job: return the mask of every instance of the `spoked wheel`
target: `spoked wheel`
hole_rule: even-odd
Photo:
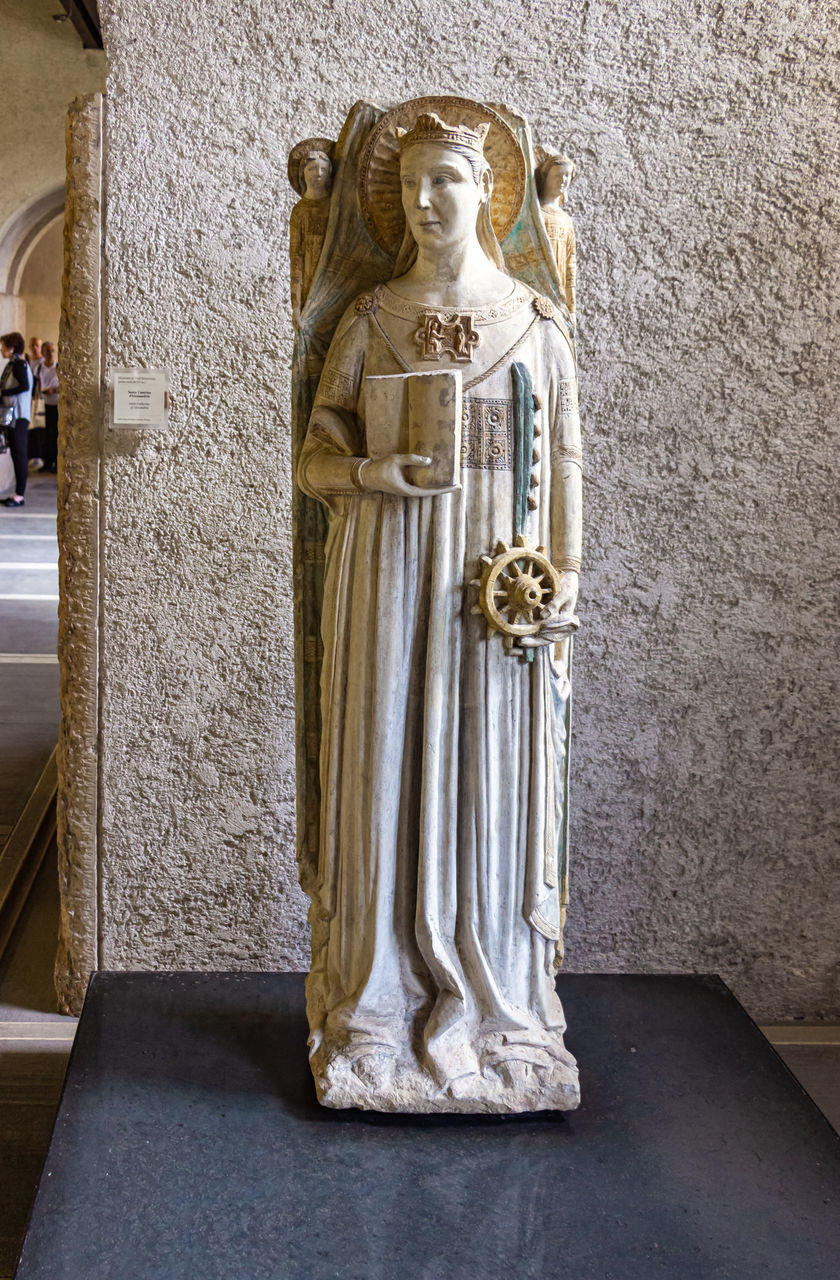
[[[542,622],[550,614],[550,606],[560,589],[560,575],[549,559],[545,547],[530,548],[523,536],[518,536],[513,547],[501,540],[497,543],[494,556],[481,556],[482,576],[472,583],[479,588],[479,602],[471,612],[484,614],[491,632],[502,633],[504,646],[512,653],[523,652],[515,643],[518,638],[536,634]]]

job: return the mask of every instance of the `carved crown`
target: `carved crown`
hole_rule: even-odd
[[[467,149],[483,157],[485,140],[490,129],[489,121],[480,123],[474,129],[464,125],[448,125],[435,113],[429,112],[418,115],[412,129],[408,131],[397,126],[395,132],[400,152],[410,145],[421,142],[430,142]]]

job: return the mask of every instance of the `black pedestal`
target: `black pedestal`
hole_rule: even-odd
[[[317,1105],[307,1063],[302,978],[296,975],[99,974],[91,982],[17,1280],[503,1280],[562,1277],[566,1280],[753,1280],[840,1277],[840,1140],[735,1000],[716,979],[565,975],[558,982],[570,1026],[567,1042],[579,1060],[584,1104],[578,1112],[509,1118],[401,1117],[324,1110]]]

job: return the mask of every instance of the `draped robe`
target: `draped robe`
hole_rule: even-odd
[[[307,986],[313,1065],[321,1099],[334,1105],[377,1105],[340,1084],[363,1061],[388,1061],[390,1093],[412,1099],[464,1092],[502,1110],[501,1096],[522,1073],[541,1087],[526,1105],[574,1106],[577,1099],[576,1068],[563,1043],[564,1015],[554,987],[555,955],[564,917],[563,819],[567,674],[549,647],[536,650],[532,663],[511,655],[473,607],[481,559],[502,539],[513,541],[512,363],[530,371],[537,407],[533,502],[524,531],[529,544],[562,554],[566,515],[561,475],[581,457],[574,358],[562,323],[527,285],[516,282],[508,299],[466,313],[482,338],[471,364],[463,364],[464,424],[460,489],[440,496],[404,498],[375,492],[326,491],[318,485],[318,456],[365,457],[365,377],[456,365],[419,359],[415,336],[424,309],[383,287],[356,300],[340,321],[327,356],[297,473],[303,490],[325,503],[329,512],[322,620],[321,842],[313,911],[313,964]]]

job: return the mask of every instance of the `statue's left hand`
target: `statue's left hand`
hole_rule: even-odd
[[[522,637],[517,641],[521,646],[527,648],[536,648],[558,643],[578,629],[579,621],[574,612],[578,594],[579,575],[572,571],[565,571],[560,573],[560,589],[552,602],[550,615],[543,620],[539,630],[535,635]]]
[[[562,615],[573,615],[577,601],[579,588],[579,574],[571,570],[565,570],[560,573],[560,586],[557,594],[552,604],[552,618],[555,614]]]

